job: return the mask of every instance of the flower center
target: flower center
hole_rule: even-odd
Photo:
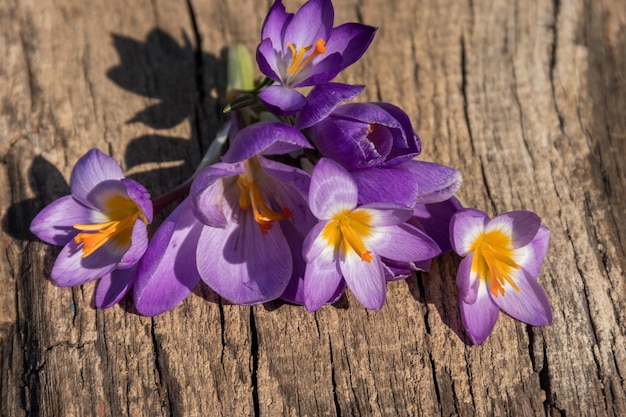
[[[508,283],[519,293],[520,291],[512,278],[512,274],[513,270],[519,270],[520,266],[513,260],[514,251],[511,247],[511,239],[507,234],[500,230],[495,230],[485,233],[481,233],[471,246],[471,250],[475,251],[471,268],[480,278],[490,286],[491,294],[496,297],[505,294],[503,284]]]
[[[82,258],[85,258],[109,241],[113,239],[118,246],[130,246],[132,235],[132,230],[137,218],[140,216],[146,225],[148,222],[144,214],[134,201],[126,196],[118,195],[114,195],[107,200],[105,204],[107,209],[105,213],[106,217],[111,220],[107,222],[91,224],[74,224],[74,228],[81,231],[74,238],[75,243],[79,244],[83,244],[82,249],[83,253]]]
[[[283,208],[281,213],[272,210],[265,204],[263,195],[257,186],[254,173],[255,168],[259,168],[256,159],[244,160],[245,173],[240,175],[237,180],[237,184],[240,189],[239,205],[244,210],[253,209],[254,218],[260,228],[264,236],[272,227],[274,221],[280,221],[292,215],[288,208]]]
[[[326,41],[321,38],[316,41],[315,46],[311,45],[305,47],[301,47],[298,51],[292,42],[287,44],[292,53],[292,60],[287,70],[288,75],[293,76],[300,72],[309,62],[317,56],[326,53]],[[311,51],[308,56],[306,54]]]
[[[372,217],[366,210],[358,209],[353,211],[349,210],[345,210],[335,215],[326,225],[322,231],[322,235],[329,243],[332,246],[345,254],[350,249],[357,253],[364,262],[372,262],[372,257],[371,253],[364,244],[363,239],[371,235],[371,225]]]

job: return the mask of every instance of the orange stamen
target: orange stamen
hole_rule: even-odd
[[[292,60],[287,70],[288,75],[294,75],[298,73],[313,59],[317,56],[326,53],[326,41],[321,38],[316,41],[314,50],[312,44],[311,46],[301,47],[297,52],[295,46],[291,43],[287,44],[292,53]],[[313,50],[305,59],[306,53],[311,50],[312,48]]]
[[[496,297],[500,295],[505,295],[504,283],[508,283],[518,293],[521,291],[512,278],[513,270],[519,270],[520,266],[513,260],[514,251],[511,247],[511,241],[510,237],[500,230],[495,230],[485,233],[483,233],[476,239],[470,249],[475,252],[472,264],[472,269],[489,287],[491,294]]]

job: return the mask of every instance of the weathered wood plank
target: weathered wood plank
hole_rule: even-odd
[[[3,219],[1,241],[5,261],[0,264],[0,320],[1,414],[9,416],[230,415],[626,415],[626,287],[624,283],[626,227],[625,181],[626,7],[621,0],[552,2],[398,0],[390,2],[348,0],[336,3],[336,22],[360,20],[380,28],[368,53],[339,79],[368,86],[360,99],[389,101],[407,110],[423,140],[423,158],[457,167],[466,179],[459,195],[468,204],[493,214],[516,209],[536,210],[553,233],[550,251],[540,280],[554,307],[554,325],[535,329],[502,315],[491,337],[479,348],[466,344],[456,302],[455,270],[459,260],[450,254],[434,263],[432,272],[389,285],[387,304],[381,312],[365,311],[350,294],[338,304],[310,314],[300,307],[277,303],[252,308],[227,305],[202,285],[177,309],[152,319],[134,314],[131,301],[102,312],[90,307],[94,285],[71,289],[56,288],[47,278],[57,251],[37,241],[27,232],[31,218],[46,204],[68,192],[67,182],[74,162],[93,146],[117,158],[126,172],[157,195],[185,180],[219,127],[225,80],[224,48],[239,41],[254,49],[269,2],[241,1],[124,1],[6,0],[0,3],[0,142],[0,206]],[[290,11],[302,1],[284,1]]]

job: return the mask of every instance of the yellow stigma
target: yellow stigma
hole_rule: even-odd
[[[287,45],[290,49],[292,53],[292,60],[287,70],[288,75],[292,76],[298,73],[313,59],[317,56],[326,53],[326,41],[321,38],[316,41],[313,51],[305,58],[306,53],[310,51],[313,47],[313,45],[302,47],[297,51],[293,43],[288,43]]]
[[[508,283],[519,293],[519,289],[511,277],[513,270],[519,270],[520,266],[513,259],[514,251],[511,246],[511,238],[505,232],[496,229],[479,235],[472,245],[470,250],[475,252],[471,268],[490,288],[491,294],[496,297],[505,294],[503,284]]]
[[[240,189],[239,206],[244,210],[253,209],[254,218],[261,229],[262,234],[266,234],[272,227],[274,221],[280,221],[290,216],[291,214],[288,208],[283,208],[281,213],[271,210],[265,203],[264,198],[257,186],[255,178],[255,173],[260,167],[256,158],[244,161],[245,173],[240,175],[237,180],[237,184]]]
[[[345,210],[333,216],[323,229],[321,234],[328,242],[333,247],[345,254],[350,249],[360,256],[361,259],[366,262],[372,262],[372,257],[371,253],[364,244],[363,239],[371,235],[371,225],[372,217],[366,210],[358,209],[356,210]]]
[[[131,242],[133,226],[140,215],[145,224],[148,223],[144,214],[135,202],[131,199],[125,196],[119,195],[114,195],[105,202],[106,208],[105,216],[111,221],[101,223],[89,224],[76,224],[72,227],[83,232],[77,234],[74,238],[75,243],[79,244],[82,243],[83,258],[87,257],[110,240],[113,239],[118,246],[129,246]]]

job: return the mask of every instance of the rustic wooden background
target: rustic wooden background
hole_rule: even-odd
[[[28,231],[30,220],[44,205],[67,193],[71,167],[89,148],[96,147],[118,159],[127,174],[145,184],[155,196],[190,176],[219,125],[225,85],[224,48],[239,41],[254,50],[269,2],[250,0],[0,0],[0,204],[2,220],[0,278],[0,408],[2,416],[404,416],[504,416],[626,416],[626,286],[624,282],[626,229],[626,3],[622,0],[388,0],[336,0],[336,22],[359,21],[380,27],[369,52],[340,79],[368,85],[361,99],[393,102],[407,110],[424,142],[423,158],[458,167],[465,179],[460,194],[467,204],[494,214],[515,209],[536,210],[552,232],[551,247],[540,279],[555,309],[553,326],[533,329],[502,314],[492,335],[481,348],[468,345],[461,329],[454,276],[458,259],[449,254],[436,262],[431,273],[391,284],[386,305],[381,312],[366,311],[351,297],[311,315],[300,307],[276,303],[251,308],[223,304],[208,289],[200,287],[177,309],[152,319],[134,314],[131,301],[102,312],[91,307],[94,284],[72,289],[55,287],[47,277],[58,250],[36,240]],[[292,12],[302,1],[285,2]]]

